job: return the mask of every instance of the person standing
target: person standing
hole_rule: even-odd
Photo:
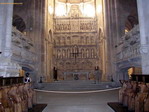
[[[26,75],[24,83],[27,83],[31,82],[31,78],[28,76],[31,74],[27,73],[26,72],[25,77]]]
[[[55,66],[53,69],[53,75],[54,81],[58,81],[57,78],[57,70]]]
[[[97,82],[98,84],[101,79],[101,69],[100,71],[98,66],[96,67],[95,68],[94,79],[95,85]]]

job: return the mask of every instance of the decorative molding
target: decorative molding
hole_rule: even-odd
[[[149,45],[142,45],[141,43],[140,52],[141,54],[145,54],[149,53]]]
[[[140,51],[141,46],[140,43],[140,37],[139,26],[137,26],[132,29],[132,30],[122,37],[119,43],[116,47],[117,52],[116,54],[116,58],[117,62],[120,62],[134,58],[139,57],[141,56]],[[146,50],[143,46],[143,52],[146,52]]]

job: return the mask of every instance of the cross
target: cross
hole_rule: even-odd
[[[77,47],[75,44],[74,48],[74,52],[69,54],[72,54],[73,58],[74,56],[75,62],[76,64],[76,60],[79,55],[79,54],[83,54],[81,53],[79,53],[78,45]]]

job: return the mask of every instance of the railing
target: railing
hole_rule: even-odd
[[[133,29],[121,38],[121,42],[118,42],[120,43],[116,46],[117,48],[117,52],[116,54],[117,62],[128,60],[133,58],[140,57],[140,37],[139,26],[135,26]]]

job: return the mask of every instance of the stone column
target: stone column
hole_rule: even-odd
[[[139,19],[140,29],[140,34],[141,46],[140,50],[142,58],[142,70],[143,74],[149,74],[149,20],[148,22],[149,15],[149,11],[148,13],[149,7],[148,8],[149,2],[149,0],[137,0],[138,10]]]
[[[8,57],[12,55],[11,46],[11,41],[12,35],[11,37],[12,31],[12,20],[13,10],[13,6],[14,5],[10,4],[4,7],[7,9],[4,11],[7,11],[3,13],[6,13],[5,17],[6,21],[5,19],[5,25],[4,23],[5,27],[4,26],[5,30],[5,36],[4,34],[5,40],[5,45],[4,52],[4,56]],[[13,0],[7,0],[8,3],[13,3]]]
[[[2,38],[3,34],[2,36],[3,28],[2,29],[3,21],[4,20],[3,17],[0,17],[0,30],[1,28],[0,33],[0,52],[2,52]],[[0,15],[3,15],[4,10],[3,12],[3,7],[4,6],[0,5]],[[1,0],[3,1],[0,1],[1,4],[4,0]],[[1,54],[0,53],[0,55],[1,55]]]
[[[1,0],[0,3],[10,3],[10,4],[2,4],[0,6],[0,22],[1,20],[0,25],[0,30],[1,28],[0,35],[0,49],[2,53],[1,52],[0,60],[1,64],[0,62],[0,76],[7,77],[13,76],[17,76],[19,75],[19,71],[20,67],[18,64],[14,63],[11,62],[12,51],[11,47],[12,49],[12,22],[13,8],[13,4],[12,5],[11,3],[13,3],[13,1],[14,0]]]

